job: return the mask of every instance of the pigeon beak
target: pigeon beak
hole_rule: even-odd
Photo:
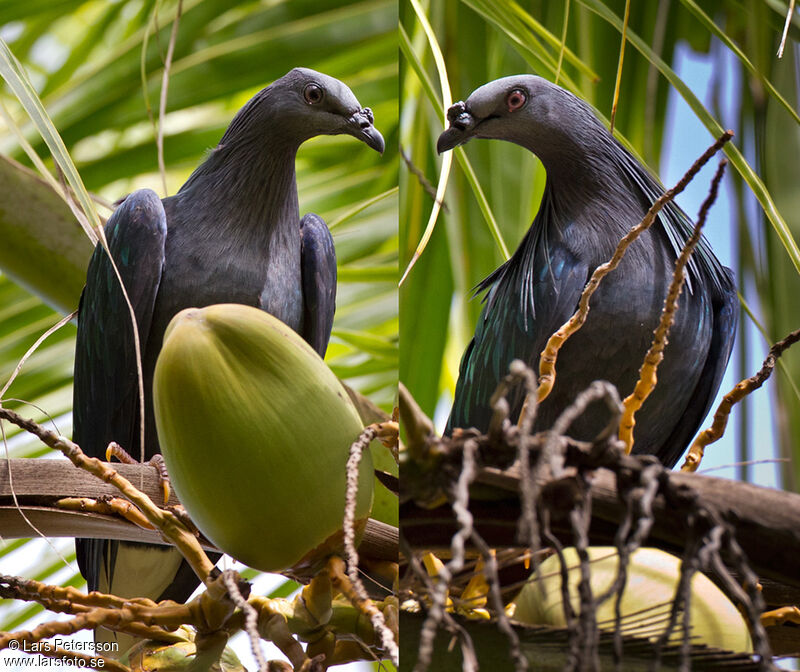
[[[382,155],[385,148],[384,140],[380,132],[374,127],[373,123],[374,117],[370,108],[365,108],[353,114],[350,120],[351,132],[353,136],[362,141],[371,148],[378,152]]]
[[[369,127],[362,129],[362,139],[367,145],[382,155],[385,149],[385,143],[381,134],[374,126],[370,125]]]
[[[440,154],[466,142],[473,137],[472,133],[477,124],[476,120],[473,116],[466,108],[465,102],[458,102],[449,108],[447,115],[450,125],[439,137],[437,143],[437,152]]]
[[[459,145],[463,144],[469,140],[472,137],[462,129],[451,126],[440,135],[437,142],[437,150],[438,154],[442,154],[444,152],[452,149]]]

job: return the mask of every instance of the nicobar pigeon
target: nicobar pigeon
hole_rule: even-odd
[[[176,194],[163,200],[147,188],[130,194],[109,218],[104,231],[135,311],[142,351],[145,392],[145,459],[159,452],[152,402],[152,378],[165,329],[172,317],[182,309],[220,303],[239,303],[258,307],[274,315],[300,334],[321,356],[325,354],[333,322],[336,287],[336,261],[332,237],[324,221],[314,213],[299,217],[295,169],[295,156],[301,143],[317,135],[350,134],[382,154],[385,142],[373,125],[372,110],[362,107],[350,89],[337,79],[305,68],[296,68],[255,95],[236,115],[219,143]],[[127,307],[106,254],[98,245],[91,259],[79,309],[74,382],[74,440],[89,455],[103,459],[109,442],[115,441],[137,458],[140,451],[138,387],[132,325]],[[79,565],[90,590],[184,602],[199,582],[178,553],[156,546],[79,538],[76,545]]]
[[[540,77],[520,74],[487,83],[448,110],[449,128],[440,135],[437,146],[440,153],[475,138],[501,139],[523,146],[540,158],[547,174],[546,185],[538,214],[513,256],[478,285],[484,304],[474,335],[463,356],[447,433],[458,427],[487,430],[492,412],[488,401],[513,360],[519,358],[538,371],[539,357],[548,339],[576,310],[580,294],[595,268],[609,259],[621,238],[639,221],[664,190],[659,181],[616,141],[584,101]],[[587,322],[563,346],[557,359],[555,387],[538,409],[534,431],[549,429],[562,411],[595,379],[611,381],[624,397],[633,390],[641,363],[658,324],[677,255],[692,229],[692,221],[676,204],[668,203],[650,229],[630,246],[620,266],[604,278],[591,300]],[[708,411],[719,386],[730,355],[738,316],[738,304],[732,272],[721,265],[704,239],[693,254],[663,362],[658,369],[658,385],[636,416],[633,453],[655,454],[669,468],[677,462]],[[596,402],[568,431],[573,437],[589,441],[601,431],[610,418],[602,404]],[[512,420],[518,419],[524,396],[519,388],[509,398]]]

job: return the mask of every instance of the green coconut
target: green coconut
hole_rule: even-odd
[[[361,420],[341,384],[316,352],[288,326],[259,309],[236,304],[221,304],[199,309],[187,309],[177,314],[168,326],[155,371],[153,390],[155,415],[160,445],[176,493],[200,531],[222,550],[251,567],[267,571],[312,566],[340,548],[345,495],[345,466],[351,445],[362,430]],[[374,476],[368,450],[360,464],[356,519],[362,529],[370,512]]]
[[[627,571],[627,582],[620,603],[622,630],[625,635],[658,638],[667,622],[680,575],[681,559],[656,548],[640,548],[631,555]],[[706,576],[698,572],[691,579],[690,622],[692,643],[740,652],[752,650],[750,635],[744,619],[729,598]],[[538,569],[541,580],[532,575],[515,600],[514,618],[523,623],[565,627],[559,558],[554,555],[542,562]],[[591,575],[590,583],[594,597],[604,594],[613,584],[617,576],[619,557],[616,547],[590,547],[588,551]],[[570,602],[576,614],[581,607],[577,587],[581,577],[580,564],[575,548],[566,548],[564,554],[568,569]],[[597,607],[596,619],[600,630],[613,631],[615,626],[615,595]],[[682,630],[680,621],[672,634],[673,638],[681,636]]]

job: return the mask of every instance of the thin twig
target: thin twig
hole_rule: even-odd
[[[781,39],[777,55],[778,59],[782,58],[788,36],[788,32],[795,7],[795,0],[789,0],[789,5]]]
[[[759,655],[762,670],[774,671],[778,669],[772,662],[769,640],[759,615],[766,609],[758,585],[758,578],[750,567],[746,557],[734,536],[734,529],[730,526],[724,526],[717,520],[715,528],[710,531],[709,535],[718,539],[714,552],[703,558],[705,565],[716,573],[724,591],[731,596],[741,605],[748,624],[752,640],[754,652]],[[724,549],[731,565],[737,573],[736,578],[723,562],[720,549]]]
[[[573,670],[599,672],[599,656],[598,652],[599,634],[596,615],[596,608],[591,581],[590,557],[588,551],[590,545],[588,532],[591,521],[591,500],[588,483],[584,475],[579,472],[577,482],[581,495],[577,497],[568,515],[571,523],[574,547],[580,562],[580,578],[577,589],[580,600],[580,609],[577,622],[578,626],[576,636],[579,655],[579,660],[567,662],[574,663],[566,669]]]
[[[162,75],[162,83],[160,95],[158,132],[157,139],[158,164],[163,186],[165,196],[169,195],[167,186],[163,144],[164,138],[164,122],[166,113],[167,95],[169,80],[169,75],[176,41],[180,18],[182,13],[183,0],[178,0],[177,10],[173,23]]]
[[[708,544],[708,537],[700,540],[694,525],[690,525],[690,535],[687,541],[680,567],[680,574],[670,609],[670,613],[666,626],[654,643],[654,661],[657,670],[660,665],[663,647],[667,645],[680,617],[682,616],[682,632],[680,638],[680,660],[681,672],[688,670],[689,652],[691,641],[690,618],[691,582],[693,575],[698,569],[704,549],[704,545]]]
[[[225,570],[222,574],[222,578],[230,596],[236,606],[244,612],[245,618],[244,628],[249,638],[252,653],[258,665],[259,672],[265,672],[268,668],[268,663],[260,643],[260,636],[258,630],[258,613],[254,607],[248,603],[239,590],[236,579],[237,574],[229,570]]]
[[[347,564],[347,575],[366,597],[366,593],[358,575],[358,554],[355,542],[355,519],[360,470],[359,468],[364,451],[368,450],[370,442],[377,436],[377,430],[375,425],[370,425],[364,429],[355,442],[351,445],[346,466],[346,487],[345,506],[343,520],[343,542],[345,559]]]
[[[741,381],[728,393],[724,396],[715,413],[711,427],[704,430],[697,436],[690,449],[681,468],[684,471],[696,471],[700,464],[703,456],[705,447],[721,438],[726,428],[729,416],[733,406],[755,390],[761,387],[770,376],[778,359],[786,349],[800,340],[800,329],[792,332],[783,339],[772,346],[759,371],[751,377]]]
[[[520,639],[510,622],[503,605],[501,587],[497,564],[497,560],[495,555],[480,535],[473,529],[470,538],[481,553],[484,560],[484,569],[488,578],[490,589],[489,597],[499,629],[505,634],[509,641],[509,656],[514,660],[515,672],[526,672],[529,668],[528,660],[523,654],[520,647]]]
[[[442,158],[439,179],[433,206],[426,228],[421,239],[399,281],[399,285],[402,285],[409,273],[420,257],[432,234],[443,202],[445,192],[453,159],[454,152],[447,152]],[[438,72],[442,94],[442,103],[445,118],[443,123],[447,124],[447,111],[452,103],[452,99],[445,61],[437,39],[423,8],[418,0],[410,0],[413,9],[425,33]]]
[[[94,235],[95,231],[89,221],[90,216],[84,209],[77,199],[74,189],[71,188],[61,167],[56,162],[55,170],[59,180],[64,199],[81,225],[87,233],[89,238],[94,246],[97,242],[98,237]],[[98,224],[100,224],[100,220],[95,210]]]
[[[25,522],[36,534],[40,538],[45,540],[45,542],[66,567],[70,566],[69,562],[51,540],[45,536],[42,532],[33,522],[21,506],[18,499],[14,484],[9,456],[8,444],[4,425],[0,421],[0,437],[2,440],[6,457],[7,467],[7,476],[12,496],[13,503],[16,510]],[[0,411],[2,411],[2,403],[0,403]]]
[[[539,537],[538,520],[535,509],[539,491],[536,480],[531,472],[530,455],[531,433],[537,410],[536,396],[538,392],[535,373],[520,360],[514,360],[510,366],[510,375],[524,381],[526,394],[525,404],[528,411],[520,425],[520,435],[518,449],[518,455],[522,488],[520,495],[522,507],[518,536],[522,542],[528,544],[531,552],[535,554],[539,549]]]
[[[0,390],[0,403],[6,392],[17,376],[27,360],[50,335],[65,325],[72,319],[78,315],[76,310],[61,319],[55,324],[44,332],[25,353],[20,360],[6,383]]]
[[[672,279],[665,300],[659,324],[654,333],[654,338],[641,366],[639,378],[632,393],[623,400],[624,410],[620,423],[619,437],[625,444],[626,453],[630,453],[634,444],[633,432],[635,425],[635,415],[657,385],[657,370],[663,359],[670,329],[678,309],[678,302],[686,277],[685,270],[694,251],[701,238],[701,231],[706,221],[708,213],[717,196],[719,185],[723,176],[727,162],[724,158],[720,163],[711,184],[709,193],[701,206],[695,226],[691,235],[684,245],[676,262]]]
[[[444,212],[449,212],[449,208],[443,200],[437,200],[437,195],[436,190],[424,174],[413,162],[411,158],[402,146],[400,146],[400,154],[409,171],[416,176],[418,181],[424,190],[435,203],[436,201]]]
[[[622,29],[620,49],[618,63],[612,107],[610,118],[610,125],[609,132],[613,134],[617,107],[621,83],[621,79],[624,59],[625,47],[627,40],[627,30],[630,12],[630,0],[626,0]]]
[[[358,573],[358,555],[355,543],[355,517],[358,487],[359,467],[364,451],[368,451],[370,442],[381,435],[381,424],[374,424],[365,428],[356,440],[351,446],[346,466],[346,497],[343,521],[344,551],[346,566],[346,575],[352,585],[357,605],[363,605],[363,611],[369,618],[386,652],[395,665],[399,665],[399,650],[393,634],[380,610],[373,606]]]
[[[622,410],[618,392],[615,386],[607,381],[595,380],[586,389],[579,393],[570,405],[562,411],[549,432],[545,443],[542,449],[542,461],[549,465],[553,479],[564,476],[565,458],[564,450],[559,445],[573,422],[584,413],[589,405],[597,401],[603,401],[611,413],[610,421],[596,440],[604,440],[616,430],[621,416]]]
[[[569,633],[576,632],[576,615],[571,601],[567,559],[564,554],[564,547],[558,538],[552,533],[550,525],[551,515],[549,509],[545,507],[542,511],[543,523],[543,535],[555,551],[559,561],[560,591],[565,625]],[[567,657],[577,657],[576,641],[570,636]],[[543,578],[537,567],[536,574],[536,579],[542,582]]]
[[[138,617],[137,608],[156,609],[156,603],[146,598],[122,598],[94,591],[87,594],[69,586],[65,587],[49,585],[30,579],[7,575],[0,575],[0,596],[4,599],[14,599],[38,603],[48,610],[57,613],[66,613],[75,615],[89,612],[96,609],[104,609],[108,615],[115,610],[129,610],[132,620]],[[119,629],[143,639],[158,639],[168,642],[183,641],[183,637],[170,633],[159,627],[146,625],[132,621],[125,623]],[[15,637],[21,633],[8,633],[9,638]],[[3,639],[1,643],[7,643],[11,639]],[[117,626],[121,621],[117,616]],[[63,620],[55,622],[63,625]],[[104,622],[108,628],[111,624]]]
[[[450,613],[444,612],[442,625],[459,638],[463,661],[462,670],[478,670],[477,656],[474,644],[467,630],[458,623]],[[431,578],[424,569],[419,559],[401,536],[400,541],[400,550],[407,557],[412,574],[423,584],[428,595],[432,595],[435,589]],[[417,662],[424,655],[420,646]],[[433,651],[426,655],[429,662]],[[430,662],[421,669],[427,670]]]
[[[750,466],[766,464],[779,465],[788,465],[792,463],[792,459],[787,457],[785,458],[768,458],[757,460],[748,460],[741,462],[735,462],[706,468],[698,473],[707,474],[712,472],[744,466]],[[741,480],[737,478],[736,480]]]
[[[474,480],[476,472],[475,458],[478,446],[476,442],[469,440],[465,443],[462,455],[462,469],[452,490],[453,500],[453,510],[459,526],[458,530],[451,540],[451,560],[440,568],[430,596],[431,605],[420,632],[419,645],[419,655],[414,668],[414,672],[425,672],[430,665],[436,633],[445,616],[446,610],[447,593],[453,576],[463,569],[465,560],[464,549],[466,539],[472,535],[472,516],[469,510],[469,487]],[[463,672],[473,672],[473,669],[465,658]]]
[[[566,50],[566,42],[569,19],[570,7],[570,0],[566,0],[564,6],[564,11],[562,27],[561,43],[554,82],[557,86],[558,84],[561,72],[564,54]]]
[[[151,19],[146,23],[144,33],[142,39],[142,44],[140,54],[140,78],[145,107],[148,119],[153,129],[153,133],[157,136],[158,131],[152,108],[148,91],[147,74],[147,53],[151,31],[157,35],[158,27],[158,12],[161,0],[156,0],[153,7]]]

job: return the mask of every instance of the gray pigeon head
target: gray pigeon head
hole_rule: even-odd
[[[439,137],[436,148],[440,154],[474,138],[490,138],[506,140],[524,146],[544,160],[549,156],[555,156],[584,141],[591,141],[592,136],[598,132],[607,133],[588,105],[560,87],[540,77],[532,75],[515,75],[492,81],[478,88],[464,101],[451,106],[447,114],[450,125]]]
[[[373,124],[373,115],[370,108],[363,108],[351,90],[342,82],[337,79],[310,69],[298,67],[277,80],[268,88],[280,91],[286,114],[293,115],[298,127],[307,131],[308,138],[318,135],[348,134],[362,141],[370,147],[382,154],[384,150],[384,140]]]
[[[256,134],[267,128],[277,132],[291,142],[298,144],[318,135],[350,134],[382,154],[384,150],[384,140],[373,124],[373,114],[369,108],[363,108],[350,89],[342,82],[334,78],[307,68],[297,67],[255,95],[239,112],[229,128],[228,135],[238,139]]]

